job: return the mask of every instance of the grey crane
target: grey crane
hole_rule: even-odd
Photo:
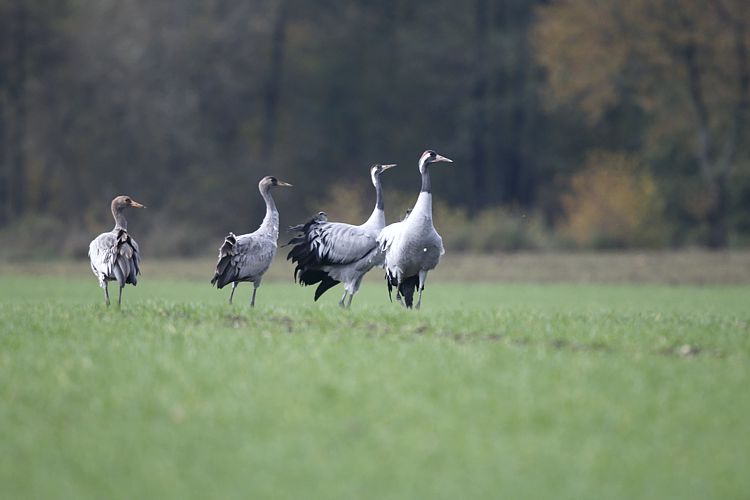
[[[386,271],[386,279],[390,296],[393,286],[397,288],[396,299],[400,303],[403,294],[405,307],[412,308],[414,291],[418,287],[419,297],[416,308],[420,308],[427,273],[436,267],[444,251],[442,239],[433,226],[432,213],[432,193],[430,175],[430,166],[435,163],[453,161],[427,149],[420,158],[419,165],[422,181],[421,190],[415,205],[403,220],[389,225],[382,230],[378,237],[379,248],[384,254],[384,264]]]
[[[270,191],[273,186],[291,187],[291,184],[281,181],[272,176],[266,176],[260,180],[258,188],[266,204],[266,214],[259,228],[252,233],[236,236],[231,232],[227,235],[219,250],[218,262],[211,283],[220,289],[232,282],[232,289],[229,299],[230,305],[239,282],[252,282],[254,286],[250,305],[254,308],[257,289],[261,283],[263,276],[270,266],[277,250],[277,242],[279,230],[279,214]]]
[[[344,293],[339,303],[344,308],[347,295],[349,296],[347,307],[351,305],[353,297],[357,292],[365,274],[376,265],[382,265],[382,255],[379,251],[376,238],[385,225],[384,204],[380,174],[397,165],[393,164],[384,165],[376,164],[370,167],[370,176],[376,192],[376,202],[372,214],[366,222],[358,226],[337,222],[328,222],[326,214],[321,212],[306,223],[289,228],[300,233],[287,244],[293,246],[287,257],[295,263],[294,279],[304,286],[319,283],[314,296],[315,302],[325,292],[340,282],[344,283]]]
[[[110,305],[108,286],[108,281],[117,281],[119,286],[118,305],[121,305],[122,290],[126,284],[137,285],[137,276],[140,272],[140,253],[138,245],[128,232],[128,225],[124,213],[126,207],[145,208],[145,206],[135,201],[131,197],[122,195],[114,198],[111,203],[111,211],[115,221],[115,226],[111,231],[100,234],[90,244],[88,253],[92,271],[99,281],[99,285],[104,291],[106,306]]]

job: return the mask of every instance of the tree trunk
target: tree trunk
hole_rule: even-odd
[[[487,60],[488,0],[475,0],[475,33],[474,39],[475,73],[472,92],[473,114],[471,136],[471,162],[473,170],[474,190],[471,209],[476,212],[486,204],[487,171],[486,138],[487,121],[486,108],[488,89]]]
[[[508,133],[511,139],[509,147],[507,174],[507,185],[499,187],[505,190],[505,201],[515,204],[526,205],[530,202],[528,183],[529,170],[526,164],[526,137],[528,133],[527,127],[529,116],[528,99],[529,62],[532,58],[526,31],[522,30],[517,30],[515,63],[512,72],[510,85],[513,98],[513,103],[511,115],[511,127]],[[521,21],[517,17],[516,22]]]
[[[10,179],[10,166],[7,158],[5,128],[6,123],[5,104],[5,98],[0,87],[0,200],[2,200],[0,208],[0,227],[6,224],[11,217],[12,210],[10,203],[9,183]]]
[[[276,7],[276,12],[270,40],[271,45],[268,74],[265,85],[263,109],[264,115],[264,121],[261,133],[260,154],[262,161],[267,162],[272,161],[276,140],[276,132],[278,120],[280,96],[283,74],[286,39],[286,29],[288,18],[287,0],[278,0]]]
[[[23,4],[25,0],[18,0],[16,7],[16,28],[13,38],[13,74],[10,78],[9,89],[9,98],[11,110],[11,122],[9,142],[9,173],[7,186],[9,190],[8,194],[10,211],[10,216],[17,216],[22,214],[25,209],[26,179],[25,164],[25,148],[27,111],[26,107],[27,53],[27,13]]]
[[[728,224],[728,182],[726,176],[717,176],[710,190],[711,201],[711,205],[706,215],[706,221],[708,226],[708,230],[706,244],[708,248],[715,250],[725,249],[728,245],[728,235],[729,231]]]

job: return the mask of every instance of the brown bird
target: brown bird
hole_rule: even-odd
[[[111,231],[100,234],[90,244],[88,253],[92,271],[99,281],[100,287],[104,289],[105,300],[106,306],[110,305],[108,286],[108,281],[117,281],[119,285],[118,306],[121,305],[122,291],[126,283],[137,285],[137,276],[140,272],[140,253],[138,245],[128,232],[127,222],[124,212],[127,207],[138,208],[146,208],[142,204],[135,201],[130,197],[122,195],[113,199],[111,203],[111,211],[115,221],[115,227]]]

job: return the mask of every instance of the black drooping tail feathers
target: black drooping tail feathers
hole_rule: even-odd
[[[398,291],[404,298],[404,303],[407,308],[412,308],[413,304],[414,291],[419,287],[419,275],[414,275],[403,280],[399,287],[396,277],[387,272],[386,273],[386,279],[388,287],[389,297],[391,296],[392,289],[394,286],[398,286]]]
[[[140,257],[137,250],[137,244],[132,240],[127,231],[123,229],[119,229],[116,236],[114,252],[114,273],[117,280],[121,287],[127,284],[137,285],[137,276],[140,272],[139,265],[139,261]]]
[[[305,286],[319,284],[315,291],[314,300],[318,300],[322,294],[340,282],[334,279],[321,269],[326,263],[321,261],[318,253],[311,243],[317,232],[315,230],[318,224],[326,222],[327,218],[325,213],[321,212],[304,224],[290,227],[289,231],[300,231],[299,235],[293,238],[284,246],[294,245],[287,256],[287,260],[292,260],[296,265],[294,272],[294,280]]]
[[[235,267],[230,265],[235,252],[236,237],[231,231],[225,238],[224,242],[220,248],[219,253],[219,258],[214,275],[210,282],[213,286],[215,284],[219,290],[236,279],[237,271]]]

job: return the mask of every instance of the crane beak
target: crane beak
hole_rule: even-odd
[[[278,186],[287,187],[292,187],[293,185],[289,183],[282,181],[278,181],[277,184]]]
[[[381,165],[382,171],[384,171],[397,166],[397,164],[388,164],[384,165]]]
[[[134,208],[146,208],[146,206],[133,200],[130,206]]]
[[[434,162],[446,162],[451,163],[454,161],[446,157],[442,156],[438,154],[433,161]]]

